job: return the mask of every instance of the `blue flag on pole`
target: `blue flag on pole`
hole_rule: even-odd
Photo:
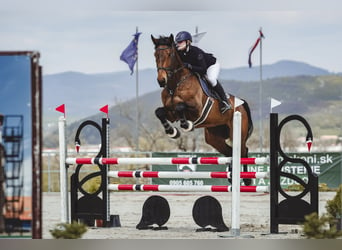
[[[134,66],[137,60],[138,56],[138,42],[141,32],[138,32],[133,35],[134,37],[130,44],[128,46],[122,53],[120,57],[120,59],[128,64],[129,68],[131,71],[131,75],[133,74],[134,70]]]

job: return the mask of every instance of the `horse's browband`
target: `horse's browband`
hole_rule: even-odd
[[[154,49],[156,50],[162,50],[171,49],[172,47],[173,46],[169,46],[162,48],[157,47],[157,48]],[[166,45],[165,44],[165,46],[166,46]]]

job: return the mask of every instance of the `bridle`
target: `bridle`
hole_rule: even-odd
[[[182,63],[181,66],[177,68],[169,67],[157,67],[157,70],[163,70],[166,72],[167,76],[169,79],[173,79],[174,75],[185,67]],[[174,89],[170,88],[166,82],[165,88],[166,86],[170,95],[173,95],[176,88],[190,76],[192,75],[192,72],[189,72],[186,76],[182,77],[181,78],[176,84]],[[155,51],[160,51],[170,49],[171,51],[171,61],[170,65],[173,65],[176,57],[175,51],[173,46],[168,46],[166,47],[159,47],[155,48]]]
[[[175,69],[171,67],[157,67],[157,71],[162,70],[166,71],[168,78],[172,78],[174,74],[178,72],[179,71],[185,67],[182,64],[180,67]],[[161,47],[163,48],[158,47],[154,50],[159,51],[170,49],[171,49],[171,65],[173,64],[175,56],[175,51],[174,51],[172,46],[168,46],[166,47]]]

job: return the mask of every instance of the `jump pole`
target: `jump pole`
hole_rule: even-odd
[[[108,171],[108,177],[117,178],[181,178],[188,179],[195,178],[208,179],[217,178],[232,179],[232,172],[193,172],[185,172],[163,171]],[[240,178],[251,179],[269,179],[269,172],[240,172]]]
[[[108,184],[108,190],[115,191],[147,191],[170,192],[233,192],[232,186],[226,186],[206,185],[200,186],[202,185],[165,185],[133,184]],[[270,191],[268,186],[239,186],[238,189],[242,192],[261,192],[265,193]]]
[[[147,157],[135,158],[98,158],[66,158],[66,163],[71,165],[84,164],[116,165],[125,164],[143,165],[147,164],[154,165],[156,164],[161,165],[184,164],[192,164],[207,165],[205,164],[214,165],[224,165],[232,163],[232,157],[179,157],[170,158],[168,157],[161,157],[151,158]],[[269,157],[259,157],[257,158],[241,158],[240,161],[241,164],[256,165],[263,165],[269,163]]]

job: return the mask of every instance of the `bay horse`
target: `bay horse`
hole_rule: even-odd
[[[177,51],[172,33],[169,37],[162,36],[155,38],[151,35],[155,48],[154,54],[157,68],[157,80],[162,89],[161,96],[163,107],[159,107],[155,110],[155,114],[163,126],[167,135],[174,139],[180,137],[180,131],[175,127],[171,126],[170,122],[180,121],[180,127],[186,132],[192,131],[195,128],[204,128],[205,142],[210,145],[220,153],[227,157],[232,157],[232,148],[226,141],[228,138],[232,142],[233,134],[233,118],[234,110],[230,109],[222,114],[220,110],[219,102],[205,93],[200,83],[199,77],[183,65],[183,63]],[[253,130],[253,124],[249,107],[245,100],[243,104],[234,109],[241,112],[241,157],[248,157],[248,150],[246,143]],[[227,99],[234,108],[235,97],[231,95]],[[244,179],[245,185],[251,185],[251,179]],[[243,165],[243,169],[247,172],[247,165]]]

